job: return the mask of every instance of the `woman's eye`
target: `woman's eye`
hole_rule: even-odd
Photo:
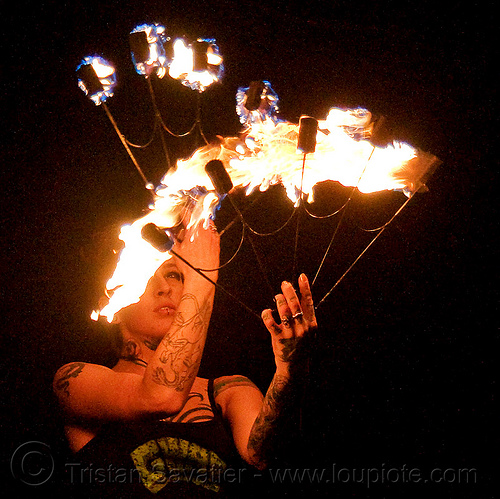
[[[183,275],[179,272],[173,271],[166,273],[164,277],[167,279],[174,279],[180,282],[183,282]]]

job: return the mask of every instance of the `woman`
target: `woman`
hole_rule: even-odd
[[[279,413],[279,397],[289,378],[289,362],[297,341],[308,330],[317,326],[308,279],[303,275],[299,278],[300,300],[291,284],[284,282],[275,302],[282,323],[277,325],[269,309],[262,313],[263,322],[271,334],[276,366],[276,372],[265,397],[251,381],[242,376],[227,376],[211,381],[197,377],[213,305],[215,287],[181,260],[174,258],[165,262],[152,277],[139,301],[120,311],[116,320],[123,338],[123,356],[112,369],[93,364],[71,363],[60,368],[54,377],[54,389],[64,413],[66,436],[76,461],[66,470],[72,483],[119,487],[120,498],[133,486],[147,492],[174,491],[175,496],[217,492],[224,481],[240,479],[233,472],[228,476],[228,464],[234,447],[245,462],[260,469],[266,466],[263,443]],[[204,228],[199,224],[188,232],[182,243],[176,243],[178,254],[197,268],[217,268],[219,264],[219,238],[214,226]],[[208,276],[215,281],[218,273],[214,270]]]

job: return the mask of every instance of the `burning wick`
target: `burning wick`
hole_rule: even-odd
[[[205,166],[205,170],[207,174],[212,182],[217,193],[221,197],[230,193],[233,187],[233,183],[223,164],[220,160],[215,159],[208,162]]]
[[[230,192],[233,187],[232,181],[221,160],[210,160],[205,166],[205,170],[212,182],[220,198],[221,196],[226,195],[237,215],[239,217],[244,228],[248,226],[241,211],[231,197]],[[251,245],[261,271],[266,281],[268,287],[271,293],[271,297],[274,297],[273,289],[270,282],[266,271],[260,256],[254,243],[251,235],[249,234],[248,239]]]
[[[166,233],[164,229],[159,228],[159,227],[152,223],[148,223],[142,228],[141,232],[141,236],[155,248],[159,251],[163,253],[167,252],[171,250],[174,244],[173,238]]]
[[[318,126],[318,120],[312,117],[308,116],[302,116],[299,121],[299,133],[297,149],[305,154],[310,153],[314,153],[316,148],[316,141]]]
[[[262,95],[264,91],[265,87],[265,83],[262,81],[252,81],[248,90],[246,94],[247,95],[246,100],[244,106],[249,111],[255,111],[261,106],[262,100]]]
[[[316,149],[317,134],[318,128],[318,120],[309,116],[301,116],[299,123],[299,131],[297,145],[297,149],[303,153],[299,198],[298,201],[298,207],[302,210],[297,213],[297,220],[295,238],[294,254],[293,259],[293,275],[297,274],[296,273],[298,258],[298,245],[300,225],[301,212],[304,208],[303,201],[303,188],[306,157],[308,153],[314,153]]]

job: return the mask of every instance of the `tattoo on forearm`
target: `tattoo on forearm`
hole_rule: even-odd
[[[156,367],[153,372],[153,380],[158,384],[170,387],[180,391],[184,389],[186,383],[195,377],[201,360],[204,342],[203,332],[208,326],[208,321],[211,310],[211,303],[208,299],[200,308],[196,297],[191,294],[186,294],[181,299],[181,303],[186,301],[190,303],[189,311],[177,312],[172,327],[168,334],[164,337],[159,346],[160,352],[159,360],[165,367]]]
[[[255,421],[250,434],[248,444],[248,448],[256,457],[260,461],[265,461],[264,450],[265,440],[273,430],[276,421],[280,414],[283,404],[282,392],[288,382],[288,378],[276,374],[273,379],[266,394],[261,411]]]
[[[79,362],[75,362],[63,367],[58,374],[57,379],[54,384],[55,389],[59,391],[63,391],[68,398],[70,396],[69,389],[69,378],[76,378],[81,372],[85,366],[85,363]]]

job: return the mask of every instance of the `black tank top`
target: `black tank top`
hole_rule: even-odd
[[[112,423],[102,427],[97,435],[72,457],[73,461],[66,464],[65,474],[75,497],[121,498],[138,497],[173,497],[177,498],[220,497],[234,481],[237,463],[241,464],[230,433],[214,400],[213,380],[208,380],[208,394],[214,418],[206,422],[179,423],[163,421],[144,421]]]

